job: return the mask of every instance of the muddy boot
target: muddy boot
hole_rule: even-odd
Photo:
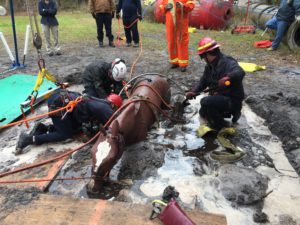
[[[15,152],[15,155],[17,155],[21,154],[26,147],[34,143],[34,136],[26,134],[27,133],[21,133],[21,134],[18,141]]]
[[[180,66],[176,64],[172,64],[170,68],[170,69],[174,69]]]
[[[232,123],[237,123],[237,122],[239,119],[241,115],[241,112],[236,112],[238,113],[233,114]]]
[[[43,122],[39,122],[35,124],[33,128],[29,134],[30,135],[34,136],[47,133],[48,129],[48,126],[42,123]]]
[[[99,41],[99,47],[102,48],[104,47],[104,45],[102,41]]]
[[[111,47],[115,47],[115,46],[112,40],[111,42],[110,40],[109,45]]]
[[[181,67],[181,72],[186,72],[187,70],[187,68],[185,67]]]

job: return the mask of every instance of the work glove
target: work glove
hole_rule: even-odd
[[[139,21],[143,21],[141,20],[143,19],[141,15],[138,15],[138,16]]]
[[[178,8],[182,8],[183,6],[184,5],[180,2],[176,2],[176,7]]]
[[[172,3],[168,3],[167,5],[166,3],[165,10],[167,10],[167,11],[172,9],[173,8],[173,4]]]
[[[299,16],[295,16],[295,21],[296,19],[297,23],[300,23],[300,14]]]
[[[95,13],[91,13],[92,16],[95,20],[96,18],[96,14]]]
[[[120,14],[118,12],[116,15],[116,19],[120,19]]]
[[[186,98],[188,99],[192,99],[196,97],[198,95],[196,93],[192,91],[189,91],[185,93]]]
[[[113,10],[111,14],[112,18],[114,18],[115,14],[115,12]]]
[[[227,76],[225,76],[219,80],[218,81],[218,86],[222,88],[227,87],[231,85],[230,78]]]

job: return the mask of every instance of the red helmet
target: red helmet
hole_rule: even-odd
[[[208,37],[204,37],[206,38],[201,39],[198,44],[198,54],[201,55],[208,52],[212,51],[212,50],[217,48],[221,46],[214,40]]]
[[[106,99],[113,104],[118,108],[122,105],[122,99],[119,95],[112,93],[106,98]]]

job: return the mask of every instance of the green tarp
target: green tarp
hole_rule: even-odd
[[[26,74],[16,74],[9,77],[0,80],[0,125],[5,125],[11,122],[17,118],[21,115],[20,104],[25,101],[25,100],[32,91],[36,81],[37,76],[30,75]],[[56,87],[56,85],[51,82],[45,79],[40,88],[39,92],[39,96],[45,92]]]

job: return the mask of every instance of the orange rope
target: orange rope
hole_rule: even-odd
[[[49,116],[58,112],[65,110],[68,112],[72,112],[74,108],[78,103],[82,101],[82,96],[80,96],[75,99],[76,100],[71,101],[65,106],[61,108],[54,110],[50,112],[39,115],[29,118],[25,119],[15,122],[11,123],[1,126],[0,125],[0,129],[2,129],[14,126],[15,125],[16,125],[29,122],[30,121],[36,120],[44,117]]]
[[[140,31],[139,35],[140,39],[140,51],[137,58],[136,59],[133,64],[131,68],[130,74],[129,75],[129,79],[133,78],[132,77],[133,71],[136,64],[141,56],[143,51],[142,38],[140,26],[137,26],[140,28],[138,28]],[[138,19],[137,19],[133,22],[137,22]]]
[[[134,90],[140,87],[145,86],[151,89],[161,100],[164,104],[164,105],[170,109],[172,109],[172,106],[169,105],[158,92],[156,89],[151,86],[147,84],[141,84],[139,85],[135,87],[134,86]]]
[[[20,168],[11,171],[5,172],[0,174],[0,178],[23,171],[37,167],[56,161],[61,159],[72,154],[73,153],[80,150],[80,149],[94,141],[100,134],[100,130],[98,133],[93,136],[90,140],[76,148],[65,153],[64,153],[61,155],[54,158],[50,159],[34,164]],[[107,128],[115,117],[119,114],[118,113],[128,106],[130,104],[141,101],[146,102],[147,102],[153,105],[165,116],[171,119],[163,110],[161,110],[160,106],[154,103],[149,100],[145,99],[134,99],[136,100],[131,100],[127,102],[116,111],[110,118],[106,123],[103,128]]]

